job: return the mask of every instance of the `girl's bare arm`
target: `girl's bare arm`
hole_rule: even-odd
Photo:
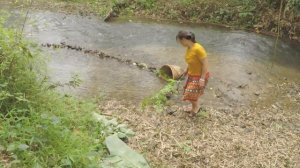
[[[205,58],[201,60],[202,66],[202,70],[201,79],[205,80],[206,75],[208,71],[208,60],[209,59]]]

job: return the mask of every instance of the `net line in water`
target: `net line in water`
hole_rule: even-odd
[[[157,68],[152,66],[148,66],[147,64],[143,63],[136,62],[130,59],[124,59],[114,56],[106,54],[103,52],[98,50],[94,50],[86,49],[82,47],[78,46],[74,46],[66,44],[66,43],[63,42],[59,44],[53,44],[47,43],[40,45],[43,47],[58,49],[58,48],[71,50],[79,52],[83,52],[85,54],[96,56],[101,59],[108,59],[115,60],[121,63],[129,65],[133,65],[137,67],[141,70],[145,70],[152,73],[157,73]]]

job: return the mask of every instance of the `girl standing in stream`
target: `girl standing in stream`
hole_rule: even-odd
[[[182,46],[187,48],[186,54],[185,56],[185,60],[188,66],[188,67],[184,75],[189,77],[188,78],[184,88],[183,99],[184,101],[188,101],[192,104],[192,109],[185,112],[188,112],[190,117],[196,116],[196,115],[200,110],[200,106],[199,99],[204,93],[205,88],[208,82],[209,76],[207,55],[205,50],[200,44],[196,42],[194,33],[185,31],[180,31],[176,37],[176,39]]]

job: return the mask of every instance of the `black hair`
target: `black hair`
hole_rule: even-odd
[[[179,31],[176,37],[176,40],[181,39],[179,40],[186,39],[192,41],[194,43],[196,43],[195,34],[193,32],[183,31]]]

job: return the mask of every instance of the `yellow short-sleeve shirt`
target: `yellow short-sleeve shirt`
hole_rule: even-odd
[[[205,50],[199,43],[195,43],[192,47],[187,49],[185,58],[188,65],[188,73],[189,75],[193,75],[198,76],[202,74],[202,64],[201,60],[202,60],[207,57],[206,51]]]

